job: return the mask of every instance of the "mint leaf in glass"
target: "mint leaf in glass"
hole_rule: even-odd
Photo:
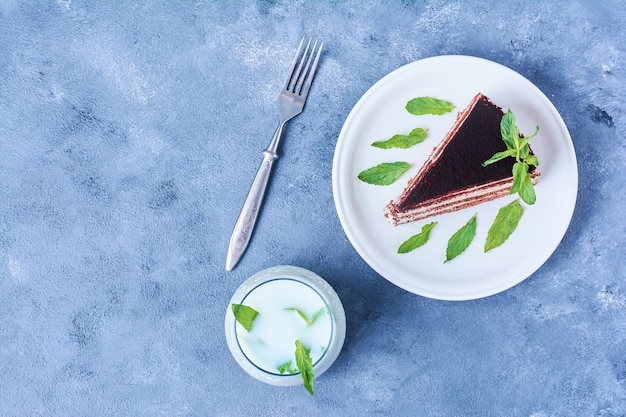
[[[307,325],[308,326],[310,325],[310,321],[308,317],[303,311],[299,309],[294,307],[289,307],[291,308],[284,308],[285,311],[293,311],[297,313],[305,322]]]
[[[284,373],[290,374],[294,374],[298,373],[298,369],[294,368],[292,360],[288,360],[288,361],[278,366],[277,369],[280,374],[286,374]]]
[[[327,308],[326,307],[322,307],[316,312],[310,320],[309,322],[309,326],[312,326],[318,319],[318,318],[322,316],[322,314],[328,312]]]
[[[312,359],[310,355],[310,349],[305,347],[300,340],[296,340],[295,343],[296,349],[295,353],[296,363],[301,374],[303,381],[304,386],[311,395],[314,395],[314,371],[312,363]]]
[[[236,320],[238,322],[248,331],[251,329],[253,321],[257,317],[259,313],[251,307],[241,304],[236,304],[232,303],[231,307]]]
[[[293,311],[297,313],[305,322],[307,326],[308,327],[312,326],[322,314],[323,313],[327,311],[325,306],[321,308],[310,318],[301,310],[297,308],[293,307],[288,307],[290,308],[284,308],[285,311]]]
[[[408,163],[404,162],[393,162],[389,163],[383,163],[365,170],[358,174],[359,179],[369,184],[378,185],[389,185],[393,183],[412,166]]]

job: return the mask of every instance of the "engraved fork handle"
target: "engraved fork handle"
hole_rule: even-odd
[[[282,133],[286,121],[281,121],[273,136],[269,146],[266,150],[262,152],[263,158],[233,230],[230,240],[227,256],[225,269],[229,271],[234,268],[247,248],[262,204],[274,161],[278,158],[277,149]]]

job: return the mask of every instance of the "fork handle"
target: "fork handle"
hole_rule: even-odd
[[[249,242],[261,207],[274,161],[279,158],[276,150],[282,131],[283,123],[281,123],[277,129],[268,148],[263,153],[263,159],[252,184],[231,236],[227,256],[225,270],[230,271],[235,267],[245,251]]]

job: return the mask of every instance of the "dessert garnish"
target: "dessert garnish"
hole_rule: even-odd
[[[398,148],[406,149],[424,141],[426,138],[429,130],[419,127],[414,129],[407,135],[400,134],[396,134],[390,138],[386,140],[373,142],[371,145],[375,147],[383,149]]]
[[[536,196],[530,172],[530,166],[538,167],[539,163],[537,157],[533,154],[528,143],[530,139],[536,136],[539,131],[539,126],[537,125],[535,131],[531,136],[525,137],[519,133],[514,115],[509,108],[502,118],[500,127],[502,139],[506,145],[507,150],[495,153],[490,159],[482,163],[483,167],[490,165],[508,157],[514,157],[516,161],[513,166],[513,183],[510,190],[510,194],[518,193],[524,202],[530,205],[534,204],[536,200]]]
[[[519,198],[503,207],[498,212],[488,232],[484,247],[484,253],[502,245],[516,229],[524,211],[519,199],[530,205],[537,201],[534,186],[540,174],[536,169],[540,163],[529,145],[529,140],[539,133],[539,125],[531,136],[524,136],[519,132],[514,114],[510,109],[505,113],[484,94],[477,93],[466,109],[459,113],[454,124],[440,144],[436,146],[420,170],[409,182],[397,201],[391,201],[385,208],[385,216],[392,224],[396,225],[459,210],[511,194],[518,194]],[[391,185],[412,166],[405,161],[381,163],[358,174],[359,179],[372,185]],[[445,263],[455,258],[467,249],[475,237],[477,224],[477,213],[448,240]],[[451,102],[431,97],[418,97],[408,101],[405,107],[408,112],[415,115],[441,115],[452,111],[455,107]],[[424,141],[428,133],[428,129],[416,128],[407,135],[397,134],[386,140],[374,142],[372,146],[384,149],[399,148],[406,149]],[[407,253],[426,244],[429,239],[431,230],[438,222],[432,222],[422,226],[421,231],[403,242],[398,249],[398,253]],[[498,151],[502,142],[506,145],[506,150]],[[510,157],[514,158],[514,162],[505,162]]]
[[[431,97],[419,97],[409,100],[405,107],[408,112],[414,115],[424,115],[428,114],[437,115],[442,115],[452,111],[455,106],[451,102]]]
[[[411,165],[405,162],[399,161],[400,162],[383,163],[371,168],[365,170],[358,174],[358,178],[367,183],[375,185],[389,185],[395,182]],[[427,114],[440,115],[450,112],[454,109],[454,105],[447,101],[431,97],[418,97],[408,101],[405,107],[408,112],[415,115],[423,115]],[[400,134],[396,134],[387,140],[373,142],[371,146],[383,149],[399,148],[406,149],[424,141],[428,134],[428,130],[420,127],[411,130],[408,135]]]
[[[430,234],[430,232],[438,222],[432,222],[423,226],[420,233],[412,236],[400,245],[398,249],[398,253],[407,253],[415,249],[424,245],[428,241]]]
[[[445,263],[455,258],[467,249],[475,237],[477,224],[477,214],[474,214],[466,224],[454,233],[448,242],[446,252],[446,258]]]
[[[365,170],[358,174],[359,179],[369,184],[376,185],[389,185],[393,183],[412,166],[408,163],[399,161],[397,162],[390,162],[382,163],[371,168]]]
[[[397,225],[463,209],[509,195],[514,179],[512,172],[516,159],[501,157],[503,149],[507,150],[504,155],[512,154],[514,150],[508,150],[503,142],[501,123],[505,112],[485,95],[478,92],[464,110],[459,112],[454,123],[445,136],[434,148],[423,164],[395,201],[390,201],[384,209],[385,218],[393,224]],[[522,163],[532,162],[532,151],[518,140],[521,157],[529,160]],[[531,182],[536,182],[539,175],[534,165],[529,165],[528,173]],[[485,167],[480,164],[490,161]]]
[[[489,229],[485,243],[484,248],[485,253],[503,244],[513,232],[516,229],[524,210],[520,203],[519,198],[499,209],[499,210],[494,221]]]

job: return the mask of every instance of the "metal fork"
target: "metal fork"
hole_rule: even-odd
[[[248,194],[231,236],[227,256],[225,269],[229,271],[234,268],[247,248],[263,199],[274,161],[278,158],[277,150],[285,123],[302,112],[315,74],[322,49],[323,43],[308,41],[303,52],[304,37],[300,43],[289,72],[286,84],[278,96],[277,101],[279,124],[266,150],[262,152],[263,158]]]

